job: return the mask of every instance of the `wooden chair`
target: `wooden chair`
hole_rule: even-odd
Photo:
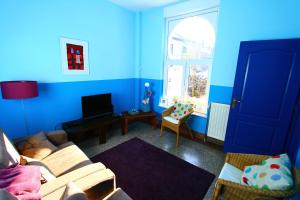
[[[189,114],[186,115],[178,120],[175,119],[170,116],[174,109],[174,106],[171,106],[171,107],[164,111],[163,110],[162,116],[161,131],[160,136],[162,136],[165,127],[166,127],[176,132],[176,146],[177,148],[179,144],[179,140],[180,128],[182,127],[186,127],[186,128],[193,139],[193,135],[189,126],[187,123],[188,120],[193,112],[193,108],[189,109]],[[168,117],[168,120],[165,118]]]
[[[294,167],[293,169],[294,183],[294,188],[286,191],[276,190],[267,190],[257,189],[253,187],[247,186],[237,183],[225,180],[219,178],[216,182],[214,192],[211,200],[218,200],[222,193],[223,199],[230,200],[251,200],[274,199],[288,199],[292,196],[299,192],[300,186],[300,171]],[[254,165],[261,163],[264,160],[269,158],[270,156],[263,155],[247,154],[232,153],[228,153],[225,158],[225,162],[230,164],[241,170],[244,170],[245,166]]]

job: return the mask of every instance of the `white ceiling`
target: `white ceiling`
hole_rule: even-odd
[[[126,8],[128,9],[137,11],[146,9],[156,7],[163,6],[174,3],[179,2],[184,0],[108,0],[111,1],[111,2]]]

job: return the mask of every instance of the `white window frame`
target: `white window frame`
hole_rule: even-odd
[[[216,12],[218,17],[219,10],[217,6],[201,10],[194,12],[173,17],[166,18],[165,25],[165,30],[164,43],[165,41],[164,50],[164,64],[163,62],[164,67],[163,74],[164,72],[163,79],[163,95],[162,99],[165,101],[167,97],[167,88],[168,70],[168,66],[173,64],[174,65],[182,65],[183,67],[183,80],[181,84],[182,92],[181,96],[183,97],[188,84],[189,66],[192,64],[201,64],[206,63],[209,59],[211,62],[211,64],[208,70],[208,78],[207,83],[208,87],[206,89],[207,98],[206,100],[208,106],[209,96],[210,84],[211,78],[212,66],[214,57],[214,53],[215,47],[212,53],[212,57],[204,60],[197,59],[193,60],[175,59],[168,59],[168,50],[169,34],[172,32],[169,30],[169,26],[170,22],[177,20],[183,19],[196,16],[199,16],[211,13]],[[172,105],[172,102],[162,103],[162,100],[160,102],[160,106],[163,107],[168,107]],[[207,111],[206,113],[194,112],[193,115],[196,115],[207,118]],[[216,39],[217,37],[217,27],[216,25],[215,29]],[[217,26],[218,20],[218,19],[217,19],[216,24]]]

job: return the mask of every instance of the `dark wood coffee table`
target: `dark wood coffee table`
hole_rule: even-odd
[[[137,114],[131,115],[127,113],[129,112],[123,112],[122,115],[122,131],[123,135],[127,133],[128,133],[128,123],[135,121],[147,120],[150,124],[152,124],[155,129],[156,127],[156,113],[154,112],[141,112]]]

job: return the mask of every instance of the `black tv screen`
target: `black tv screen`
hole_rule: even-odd
[[[113,112],[113,106],[111,100],[111,93],[106,93],[108,94],[103,94],[88,96],[83,96],[81,97],[82,109],[82,114],[84,119],[89,118],[99,117],[104,116],[111,115]]]

